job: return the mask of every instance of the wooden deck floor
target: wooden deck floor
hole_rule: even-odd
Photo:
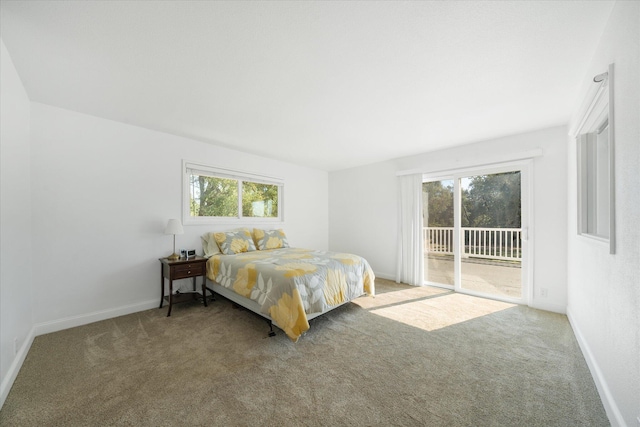
[[[506,262],[474,258],[467,258],[462,260],[461,266],[462,288],[489,294],[513,298],[521,298],[521,262]],[[449,285],[453,286],[454,280],[454,269],[453,256],[429,254],[425,256],[425,280],[434,283]]]

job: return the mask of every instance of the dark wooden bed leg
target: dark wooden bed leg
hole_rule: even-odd
[[[210,288],[205,286],[207,290],[211,293],[211,301],[216,301],[215,299],[215,295],[214,291]]]
[[[268,320],[267,321],[268,323],[270,328],[270,332],[268,334],[269,337],[274,337],[276,334],[274,330],[273,331],[273,326],[272,321]]]

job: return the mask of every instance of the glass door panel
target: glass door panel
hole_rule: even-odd
[[[430,284],[442,285],[453,287],[455,283],[454,264],[454,179],[423,182],[423,232],[424,258],[424,281]]]
[[[522,299],[522,220],[521,197],[521,171],[459,177],[460,193],[460,289],[495,297]]]

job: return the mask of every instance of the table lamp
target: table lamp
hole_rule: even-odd
[[[173,235],[173,253],[166,259],[174,261],[179,259],[180,257],[175,250],[175,235],[184,233],[182,225],[179,219],[170,219],[165,229],[164,233],[169,235]]]

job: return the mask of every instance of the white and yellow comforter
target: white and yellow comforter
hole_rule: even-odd
[[[270,316],[273,320],[295,342],[309,327],[307,314],[322,313],[364,294],[375,295],[374,274],[365,258],[350,254],[293,248],[283,248],[271,250],[254,251],[232,255],[213,255],[207,263],[207,275],[209,279],[237,293],[258,303],[262,313]]]

